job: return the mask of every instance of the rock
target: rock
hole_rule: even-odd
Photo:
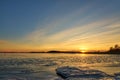
[[[56,73],[63,78],[67,80],[72,80],[74,78],[74,80],[83,80],[83,78],[86,78],[85,80],[90,80],[94,78],[95,79],[103,78],[103,77],[109,77],[109,75],[103,72],[98,70],[86,69],[85,70],[84,69],[79,69],[74,67],[68,67],[69,66],[61,67],[56,69]],[[79,78],[79,79],[75,79],[75,78]],[[88,78],[88,79],[87,79]]]

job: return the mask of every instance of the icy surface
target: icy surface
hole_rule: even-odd
[[[115,78],[111,77],[98,78],[76,78],[70,77],[72,78],[68,78],[64,80],[117,80]]]
[[[116,73],[114,74],[116,79],[119,80],[120,80],[120,72],[118,73]]]
[[[67,80],[78,80],[85,79],[89,80],[93,79],[97,80],[102,79],[100,80],[105,79],[110,79],[114,80],[114,77],[111,76],[103,72],[98,70],[86,69],[81,68],[79,69],[75,67],[74,67],[64,66],[66,67],[61,67],[56,69],[56,73],[60,76],[66,79]]]
[[[17,54],[19,53],[10,54],[6,54],[2,53],[1,55],[0,53],[0,80],[49,80],[64,80],[58,76],[57,75],[55,71],[57,67],[58,68],[64,66],[70,66],[75,67],[81,69],[81,67],[85,67],[88,68],[98,70],[106,73],[112,75],[110,74],[114,75],[114,73],[116,73],[118,74],[115,74],[115,78],[119,80],[119,77],[118,72],[120,72],[120,55],[108,55],[86,54],[87,55],[79,54],[56,54],[58,53],[52,54],[44,54],[46,53],[39,54],[41,53],[35,54],[23,53]],[[72,78],[69,79],[73,80],[77,80]],[[82,68],[83,71],[85,68],[84,69]],[[85,80],[87,80],[86,78]]]

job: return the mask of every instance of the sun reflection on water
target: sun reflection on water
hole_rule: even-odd
[[[87,55],[84,53],[82,53],[81,56],[83,56],[83,57]]]

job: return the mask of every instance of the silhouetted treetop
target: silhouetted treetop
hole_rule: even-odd
[[[111,53],[115,53],[120,54],[120,47],[117,43],[114,47],[110,47],[109,53],[110,52]]]

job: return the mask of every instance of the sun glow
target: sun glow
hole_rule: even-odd
[[[88,48],[87,50],[87,47],[83,47],[83,46],[79,48],[82,53],[87,52]]]
[[[83,50],[81,52],[83,53],[87,51]]]

